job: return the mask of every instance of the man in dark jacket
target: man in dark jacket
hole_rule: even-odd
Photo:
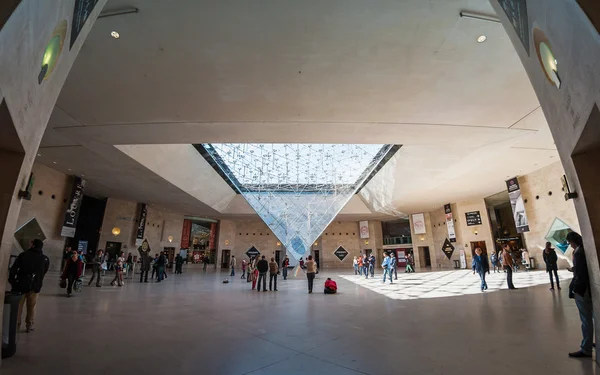
[[[557,288],[561,291],[557,270],[557,262],[558,258],[555,250],[551,247],[551,243],[547,242],[545,248],[543,252],[543,259],[546,264],[546,270],[549,275],[551,286],[550,290],[553,291],[554,289],[554,282],[552,273],[554,272],[554,277],[556,281]]]
[[[150,269],[152,261],[150,254],[151,249],[147,241],[148,240],[144,240],[142,244],[138,249],[140,257],[141,263],[141,268],[140,283],[143,282],[148,283],[148,273]]]
[[[161,252],[156,261],[157,275],[157,282],[161,282],[164,279],[165,267],[167,263],[167,259],[164,253],[165,252]]]
[[[590,287],[590,283],[586,258],[583,245],[582,237],[576,232],[570,232],[567,236],[567,241],[574,250],[573,255],[573,266],[571,270],[573,273],[573,278],[570,284],[569,291],[569,298],[574,298],[580,315],[583,339],[581,343],[581,347],[579,351],[569,353],[569,357],[592,357],[592,352],[594,335],[593,314],[593,308]]]
[[[35,309],[38,295],[43,285],[43,279],[49,268],[49,258],[43,254],[43,242],[36,238],[29,249],[19,255],[11,268],[9,278],[13,291],[23,294],[19,304],[18,319],[17,323],[20,330],[22,312],[24,304],[27,303],[26,328],[26,332],[30,332],[34,330],[34,325]]]
[[[260,258],[262,259],[257,262],[257,269],[259,272],[259,277],[257,285],[257,291],[260,291],[260,285],[262,279],[263,287],[263,291],[266,292],[266,275],[269,270],[269,264],[264,255]]]

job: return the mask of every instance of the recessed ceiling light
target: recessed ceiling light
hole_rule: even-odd
[[[68,168],[68,171],[71,171],[71,168]]]
[[[38,153],[37,155],[38,157],[42,156],[41,153]]]
[[[482,43],[486,41],[487,39],[488,38],[484,35],[482,35],[478,37],[477,40],[480,43]]]
[[[57,164],[57,162],[55,161],[53,161],[53,164]]]
[[[120,37],[120,34],[117,32],[116,31],[112,31],[110,35],[114,38],[117,39],[121,38]]]

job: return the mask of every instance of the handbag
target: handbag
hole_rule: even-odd
[[[59,286],[61,289],[65,289],[67,286],[67,281],[63,279],[61,279],[59,283]]]
[[[74,286],[74,290],[77,292],[81,292],[82,290],[83,283],[81,279],[79,279],[75,281]]]

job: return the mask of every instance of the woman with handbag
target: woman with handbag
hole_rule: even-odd
[[[78,254],[76,251],[72,251],[71,256],[66,262],[65,267],[61,276],[61,286],[67,282],[67,296],[71,298],[74,283],[82,276],[83,270],[83,263],[80,259]]]
[[[313,259],[312,255],[309,255],[308,258],[307,262],[305,263],[307,279],[308,279],[308,293],[311,294],[313,289],[313,285],[316,273],[317,273],[317,267],[316,263]]]
[[[101,280],[102,270],[103,272],[102,266],[104,262],[104,254],[102,249],[100,249],[96,252],[96,256],[94,257],[92,262],[93,266],[92,270],[93,272],[92,276],[88,284],[89,287],[95,279],[96,279],[96,287],[101,287]]]

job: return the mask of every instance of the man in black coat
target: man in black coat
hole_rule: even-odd
[[[30,332],[34,330],[34,325],[35,309],[38,295],[43,285],[43,279],[49,268],[49,258],[43,254],[43,242],[38,239],[33,240],[30,248],[19,255],[10,270],[9,279],[13,292],[22,293],[23,295],[19,303],[18,318],[18,327],[20,330],[22,312],[25,302],[27,306],[26,323],[26,332]]]
[[[260,285],[262,279],[263,287],[263,291],[266,292],[266,275],[269,270],[269,264],[264,255],[263,255],[259,261],[257,263],[257,269],[259,272],[259,277],[257,285],[257,291],[260,291]]]
[[[554,273],[554,277],[556,281],[557,288],[560,290],[561,289],[558,276],[557,269],[558,271],[557,262],[558,258],[555,250],[551,247],[551,243],[547,242],[545,248],[543,252],[543,259],[546,264],[546,270],[549,275],[551,286],[550,290],[554,292],[554,282],[552,273]]]

